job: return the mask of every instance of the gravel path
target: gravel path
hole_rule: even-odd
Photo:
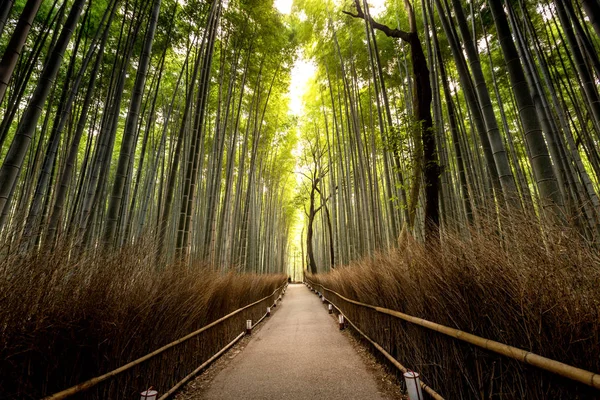
[[[385,398],[378,388],[374,377],[347,337],[341,334],[334,319],[330,317],[318,297],[310,292],[304,285],[296,284],[288,287],[280,308],[252,338],[245,349],[230,362],[214,379],[202,398],[214,400],[219,399],[341,399],[345,400],[358,399],[381,400]]]

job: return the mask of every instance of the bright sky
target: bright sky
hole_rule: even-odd
[[[368,2],[370,11],[372,16],[376,17],[384,10],[385,6],[385,0],[369,0]],[[284,14],[290,14],[292,6],[293,0],[275,0],[274,5],[277,10]],[[342,0],[336,0],[336,3],[338,3]]]
[[[290,14],[292,6],[293,0],[274,0],[274,5],[277,10],[283,14]]]
[[[291,72],[291,81],[289,90],[290,102],[290,113],[297,115],[301,115],[304,107],[303,106],[302,98],[307,88],[308,83],[313,77],[316,71],[316,67],[312,60],[306,60],[303,55],[299,55],[295,62]]]
[[[302,99],[308,83],[315,73],[316,67],[312,60],[306,60],[301,53],[296,60],[291,73],[291,81],[289,90],[290,104],[290,113],[300,116],[303,112],[303,106]],[[293,0],[274,0],[274,7],[283,14],[290,14],[292,8]],[[381,13],[385,7],[385,0],[368,0],[371,15],[375,17]],[[343,0],[336,0],[337,3]]]
[[[300,117],[304,112],[303,97],[306,91],[308,84],[315,74],[316,70],[316,66],[313,60],[308,59],[308,61],[300,51],[297,57],[291,72],[291,80],[288,94],[290,99],[289,112]],[[291,236],[292,236],[290,252],[289,268],[288,274],[293,277],[294,280],[302,278],[301,243],[303,239],[301,234],[304,223],[304,213],[298,209],[298,218],[292,229]],[[274,7],[283,14],[290,14],[292,9],[293,0],[274,0]],[[378,16],[385,8],[385,0],[368,0],[371,13],[374,17]],[[297,146],[292,153],[299,157],[302,152],[302,143],[300,140]],[[295,168],[296,179],[299,185],[302,180],[298,164]],[[344,0],[333,0],[339,3]]]

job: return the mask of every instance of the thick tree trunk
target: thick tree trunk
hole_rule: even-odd
[[[425,187],[425,231],[426,241],[433,244],[439,242],[439,196],[440,172],[431,111],[432,95],[429,73],[425,55],[418,35],[414,11],[409,1],[405,0],[405,8],[408,14],[410,26],[410,33],[397,29],[392,29],[375,21],[372,17],[364,14],[360,5],[360,0],[355,0],[355,5],[357,9],[357,15],[345,11],[345,13],[356,18],[369,18],[370,22],[374,28],[382,31],[389,37],[399,38],[406,42],[410,45],[412,62],[412,70],[415,82],[414,98],[414,112],[423,145],[423,172]]]
[[[318,184],[318,178],[315,178],[312,183],[312,186],[310,196],[310,201],[308,217],[307,232],[306,241],[306,245],[308,260],[308,266],[310,273],[315,274],[317,273],[317,267],[315,259],[313,245],[314,227],[313,227],[316,214],[315,199],[315,195],[316,189],[315,185]]]
[[[462,194],[462,199],[468,223],[472,223],[473,219],[472,205],[470,200],[468,187],[461,146],[453,101],[449,86],[445,67],[437,37],[437,34],[434,29],[432,32],[435,55],[438,63],[438,69],[442,83],[444,92],[444,98],[446,105],[451,133],[455,154]],[[428,9],[432,25],[434,23],[432,10]]]

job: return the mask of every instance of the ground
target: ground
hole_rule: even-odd
[[[319,299],[302,285],[290,285],[283,302],[276,312],[249,336],[243,339],[203,373],[191,382],[175,397],[179,400],[204,399],[228,399],[232,398],[259,399],[285,398],[290,399],[318,398],[335,399],[403,399],[394,375],[388,373],[363,344],[348,331],[340,332],[335,317],[329,315]]]

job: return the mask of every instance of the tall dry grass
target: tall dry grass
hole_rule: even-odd
[[[24,255],[4,250],[0,266],[0,398],[40,398],[116,368],[196,330],[232,311],[270,294],[285,281],[284,275],[261,275],[220,274],[200,266],[189,268],[167,268],[160,273],[153,267],[154,253],[150,245],[140,245],[109,254],[99,253],[73,258],[69,248],[58,248],[49,253]],[[83,394],[79,398],[135,398],[138,393],[151,385],[163,393],[244,330],[246,319],[258,320],[272,299],[241,313],[195,338]]]
[[[510,222],[504,221],[504,232],[499,232],[496,225],[481,226],[469,232],[470,240],[463,234],[446,233],[442,238],[442,246],[434,250],[407,238],[398,249],[358,261],[327,274],[308,276],[312,280],[355,300],[396,310],[530,351],[574,366],[600,373],[600,259],[598,251],[572,231],[563,227],[544,228],[543,235],[540,225],[524,217],[513,216]],[[436,332],[360,307],[349,304],[335,296],[329,296],[368,335],[379,343],[405,366],[421,373],[424,380],[438,392],[449,399],[599,399],[600,392],[574,382],[455,340]]]

